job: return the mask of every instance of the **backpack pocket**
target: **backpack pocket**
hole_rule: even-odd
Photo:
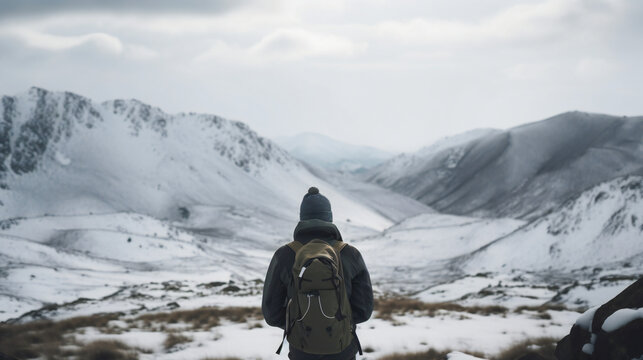
[[[336,315],[338,311],[339,307],[337,292],[333,290],[320,290],[314,305],[319,308],[316,309],[319,313],[320,318],[324,319],[336,319]]]

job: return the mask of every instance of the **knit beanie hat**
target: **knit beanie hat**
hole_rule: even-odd
[[[328,222],[332,222],[332,215],[330,202],[326,197],[319,193],[319,190],[315,187],[309,188],[308,193],[304,195],[300,208],[300,220],[304,220],[319,219]]]

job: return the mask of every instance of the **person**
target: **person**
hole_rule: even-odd
[[[373,309],[373,294],[370,276],[360,252],[354,246],[340,244],[342,247],[340,253],[341,264],[346,294],[350,303],[353,334],[353,340],[345,349],[338,353],[325,355],[308,353],[297,348],[290,344],[288,358],[294,360],[346,360],[355,359],[357,352],[361,351],[358,339],[355,332],[357,324],[367,321],[371,316]],[[292,270],[295,260],[295,252],[291,246],[285,245],[277,249],[272,258],[266,276],[263,289],[262,310],[264,318],[268,325],[278,327],[285,330],[287,318],[286,314],[288,301],[293,298],[293,290],[290,285],[293,277]],[[300,220],[294,230],[294,241],[303,245],[315,239],[320,239],[332,245],[344,241],[338,229],[333,223],[330,201],[313,186],[304,196],[300,208]]]

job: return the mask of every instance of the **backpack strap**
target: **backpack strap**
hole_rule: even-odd
[[[335,251],[337,252],[338,256],[344,248],[348,245],[346,242],[342,241],[337,241],[333,247],[335,248]]]
[[[344,282],[345,282],[343,268],[343,264],[341,258],[341,252],[348,244],[342,241],[336,241],[332,246],[338,257],[338,263],[339,267],[336,275],[341,279],[342,283],[340,288],[336,287],[337,298],[338,302],[338,308],[335,317],[340,321],[345,317],[344,312],[342,309],[342,297],[346,290]]]
[[[292,249],[295,253],[296,254],[303,246],[303,244],[301,242],[297,241],[293,241],[289,243],[288,242],[287,246]]]
[[[358,337],[356,333],[356,327],[354,324],[352,327],[352,333],[356,343],[358,350],[359,355],[363,355],[363,351]],[[338,241],[335,245],[334,247],[339,256],[341,252],[348,244],[347,243],[342,241]],[[340,258],[340,266],[344,267],[343,266],[341,261],[341,257]],[[342,277],[343,275],[343,269],[339,271],[342,271]],[[351,321],[352,323],[352,318]]]
[[[282,341],[279,347],[276,352],[276,354],[280,354],[285,340],[290,333],[294,324],[289,324],[288,313],[288,306],[286,309],[286,322],[283,335]],[[287,244],[286,244],[295,254],[303,247],[302,243],[298,241],[293,241]]]

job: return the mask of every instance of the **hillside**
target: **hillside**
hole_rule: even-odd
[[[312,174],[295,159],[274,143],[260,136],[243,123],[224,119],[217,116],[193,113],[172,115],[136,100],[114,100],[97,104],[86,98],[69,92],[53,92],[38,88],[33,88],[23,95],[2,97],[0,136],[0,182],[0,218],[41,216],[46,214],[73,215],[94,213],[131,212],[169,219],[186,219],[192,214],[203,213],[203,206],[249,209],[269,217],[296,220],[301,197],[309,186],[316,185],[333,200],[333,207],[356,225],[381,229],[390,225],[390,221],[350,198]]]
[[[643,236],[643,176],[627,176],[598,185],[567,201],[561,208],[474,252],[466,261],[465,269],[472,272],[518,269],[532,271],[564,271],[569,272],[575,269],[598,267],[629,267],[640,269],[643,264],[643,244],[640,240]]]
[[[478,131],[446,141],[438,146],[430,147],[415,154],[399,156],[372,169],[363,177],[367,180],[412,197],[442,212],[461,215],[489,217],[509,217],[525,219],[533,219],[554,209],[567,199],[592,186],[619,176],[631,174],[643,175],[643,117],[630,118],[577,112],[571,112],[504,131]]]

